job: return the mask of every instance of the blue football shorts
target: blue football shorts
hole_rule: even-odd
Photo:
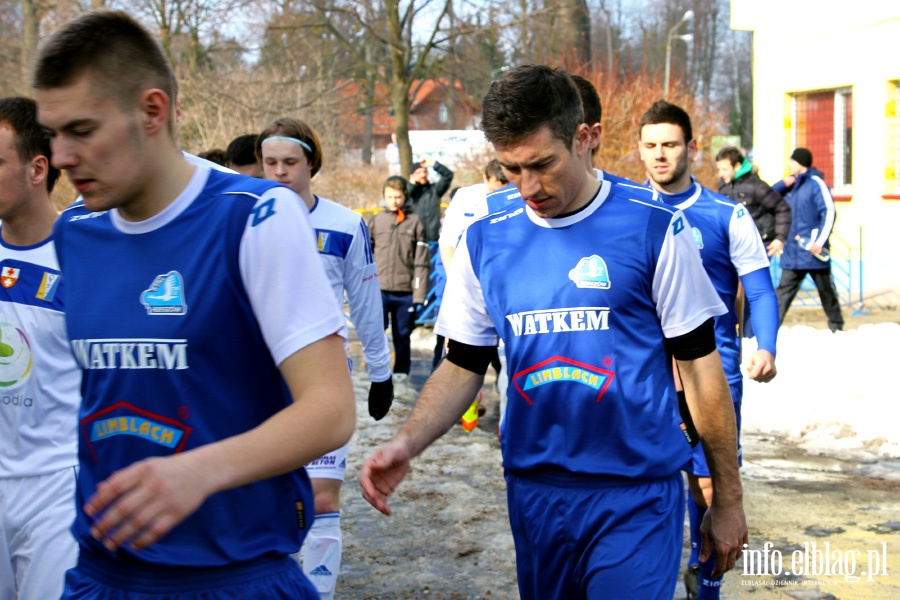
[[[592,478],[588,480],[570,478],[506,474],[510,522],[515,544],[519,591],[522,600],[617,598],[651,600],[671,600],[674,596],[682,551],[685,496],[680,471],[661,480],[641,481]]]
[[[212,568],[188,568],[148,566],[142,569],[119,569],[107,559],[102,562],[82,555],[76,566],[67,572],[62,600],[244,600],[255,598],[286,600],[291,599],[318,599],[319,595],[312,583],[305,576],[296,561],[288,556],[265,557],[244,563]]]

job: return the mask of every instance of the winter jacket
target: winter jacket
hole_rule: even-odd
[[[433,168],[440,176],[438,183],[410,184],[409,191],[409,199],[403,209],[407,214],[413,212],[418,215],[424,227],[427,241],[435,241],[439,239],[441,224],[440,200],[450,187],[454,174],[450,169],[438,162],[434,162]]]
[[[789,204],[785,202],[781,195],[759,178],[757,174],[753,172],[751,162],[745,159],[740,168],[735,172],[734,177],[730,183],[720,182],[718,190],[720,194],[744,205],[756,224],[765,245],[776,239],[786,243],[791,221],[791,210]]]
[[[821,261],[799,245],[794,237],[799,236],[810,239],[826,248],[830,247],[828,239],[833,228],[836,214],[833,198],[821,172],[814,167],[810,167],[805,172],[798,175],[793,185],[789,187],[780,181],[773,186],[774,190],[782,194],[790,206],[792,213],[791,225],[781,261],[782,268],[793,270],[817,270],[830,268],[830,263]]]
[[[373,216],[368,225],[381,290],[393,292],[412,292],[414,303],[420,304],[425,302],[428,289],[430,266],[430,254],[422,223],[416,214],[406,214],[404,219],[398,222],[398,213],[383,211]]]

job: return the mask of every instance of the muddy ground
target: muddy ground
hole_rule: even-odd
[[[360,463],[377,445],[389,439],[409,413],[430,368],[431,330],[418,328],[410,389],[397,399],[389,415],[377,424],[368,416],[365,400],[369,382],[357,369],[353,369],[358,401],[359,427],[351,445],[351,459],[343,494],[344,559],[336,597],[344,599],[432,598],[447,599],[517,599],[513,541],[508,526],[497,430],[496,397],[489,374],[484,392],[490,410],[471,434],[457,426],[416,460],[409,475],[392,499],[393,517],[384,517],[361,499],[357,477]],[[743,476],[746,512],[755,564],[741,562],[726,578],[721,597],[760,600],[770,598],[900,600],[900,461],[883,461],[876,465],[845,462],[830,457],[807,455],[788,440],[745,435]],[[864,314],[846,313],[847,328],[887,321],[900,322],[900,312],[875,308]],[[827,327],[821,310],[792,309],[785,323]],[[817,556],[827,550],[829,557],[826,574],[789,574],[792,558],[814,570]],[[674,598],[684,598],[684,589],[679,581]]]

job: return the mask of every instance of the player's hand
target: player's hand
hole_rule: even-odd
[[[783,182],[785,186],[790,187],[796,182],[796,177],[792,175],[789,175],[783,179]]]
[[[387,503],[388,496],[393,493],[405,476],[409,468],[411,456],[406,443],[395,438],[388,443],[377,448],[373,454],[367,458],[362,467],[359,478],[362,490],[362,496],[374,507],[385,515],[389,516],[393,513]]]
[[[777,372],[775,365],[775,358],[773,354],[766,350],[759,350],[750,357],[747,367],[747,375],[752,380],[766,383],[772,380],[776,376]]]
[[[97,518],[91,528],[91,534],[112,552],[127,544],[133,551],[145,548],[159,540],[178,524],[195,511],[214,490],[212,475],[194,467],[192,452],[163,458],[151,458],[140,461],[112,474],[109,478],[99,484],[95,493],[83,506],[87,516]]]
[[[780,255],[784,247],[784,242],[775,238],[767,247],[767,256],[770,257],[776,255]]]
[[[368,398],[368,407],[370,416],[377,421],[381,420],[388,412],[392,405],[394,397],[394,390],[392,380],[390,377],[386,381],[380,382],[371,382]]]
[[[748,530],[741,501],[734,502],[729,505],[720,505],[714,500],[713,506],[708,509],[701,524],[701,547],[699,557],[699,562],[704,563],[712,557],[714,552],[716,564],[712,574],[712,578],[717,578],[733,568],[737,560],[743,553],[744,545],[749,543]]]
[[[420,166],[424,168],[429,168],[434,166],[435,162],[436,162],[434,158],[430,157],[426,157],[419,162]]]
[[[809,252],[815,255],[820,254],[823,249],[823,245],[821,244],[815,243],[811,243],[807,249]]]

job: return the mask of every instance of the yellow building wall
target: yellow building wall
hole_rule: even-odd
[[[787,160],[793,148],[791,137],[791,93],[847,87],[852,88],[853,116],[852,147],[852,201],[836,203],[836,233],[854,247],[859,246],[859,230],[863,228],[864,244],[864,289],[868,291],[900,286],[900,199],[883,199],[884,194],[898,192],[890,159],[897,146],[896,115],[892,125],[890,114],[898,111],[895,83],[900,80],[900,2],[871,0],[731,0],[731,24],[733,29],[753,31],[754,134],[754,159],[764,180],[773,183],[787,174]]]

